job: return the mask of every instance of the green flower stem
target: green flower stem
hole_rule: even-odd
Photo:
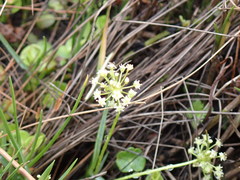
[[[102,161],[104,156],[110,140],[113,134],[119,118],[120,114],[120,113],[119,111],[116,115],[116,117],[115,117],[112,125],[110,130],[108,134],[105,142],[102,148],[101,152],[99,156],[98,161],[96,165],[95,172],[95,174],[99,173]]]
[[[133,178],[137,178],[144,175],[148,175],[153,173],[162,171],[171,169],[178,168],[184,166],[185,166],[196,163],[197,162],[199,161],[196,159],[193,160],[185,162],[172,165],[168,165],[163,167],[158,168],[144,171],[145,172],[132,173],[134,174],[128,175],[120,178],[114,179],[117,180],[124,180]]]

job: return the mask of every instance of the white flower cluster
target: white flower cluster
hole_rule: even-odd
[[[99,85],[99,88],[94,91],[94,98],[102,107],[106,106],[115,108],[118,112],[123,111],[125,107],[129,105],[131,100],[136,94],[136,90],[140,88],[141,84],[140,84],[139,80],[135,80],[132,85],[128,86],[127,86],[130,80],[129,80],[128,76],[129,72],[133,69],[133,65],[131,64],[121,64],[118,69],[112,62],[107,65],[107,69],[100,70],[97,77],[94,77],[91,81],[93,85]],[[102,78],[105,80],[103,82],[99,82],[100,81],[98,80]]]
[[[195,139],[194,144],[196,144],[196,148],[192,147],[189,150],[188,148],[188,152],[196,157],[198,161],[193,165],[196,167],[201,167],[202,171],[204,175],[204,179],[207,180],[207,179],[211,179],[212,173],[213,173],[216,179],[221,179],[221,176],[222,178],[224,174],[221,165],[215,166],[213,165],[212,160],[216,158],[218,158],[222,161],[225,161],[227,158],[226,154],[221,152],[219,153],[212,149],[216,146],[217,147],[221,147],[222,145],[220,140],[218,139],[217,138],[215,144],[211,144],[214,142],[208,134],[204,134],[206,135],[202,135],[202,139],[198,137],[196,138]]]

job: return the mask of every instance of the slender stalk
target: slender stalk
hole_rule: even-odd
[[[16,99],[13,85],[12,80],[10,75],[9,77],[9,81],[11,94],[12,98],[13,112],[14,112],[13,114],[14,122],[16,133],[16,137],[18,145],[21,146],[22,144],[21,145],[21,140],[20,131],[18,123],[17,114]]]
[[[116,115],[116,117],[115,117],[112,125],[110,130],[108,134],[105,142],[103,146],[100,154],[98,160],[95,170],[95,174],[99,173],[101,164],[107,148],[110,140],[113,134],[119,118],[120,114],[120,113],[119,111]]]
[[[181,163],[170,165],[169,165],[162,167],[154,169],[143,171],[145,172],[141,172],[135,173],[130,175],[115,179],[116,180],[124,180],[128,179],[135,178],[145,175],[148,175],[153,173],[162,171],[171,169],[178,168],[180,167],[189,165],[197,162],[199,160],[195,159],[193,160]]]
[[[29,70],[28,69],[24,63],[22,61],[15,51],[4,37],[1,33],[0,35],[0,41],[12,56],[16,62],[17,62],[19,66],[25,70]]]
[[[103,139],[106,126],[106,121],[108,113],[108,109],[106,109],[105,111],[104,109],[102,116],[98,130],[96,140],[94,147],[94,150],[92,159],[89,167],[87,172],[87,176],[92,176],[95,168],[96,168],[96,167],[99,157],[100,152]]]
[[[39,137],[41,132],[42,122],[43,111],[41,109],[40,114],[39,121],[35,135],[33,143],[31,147],[30,152],[27,157],[27,160],[30,160],[33,156],[36,151],[35,150],[37,143]]]

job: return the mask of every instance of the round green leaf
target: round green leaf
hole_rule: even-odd
[[[142,152],[142,150],[138,148],[130,147],[127,149],[130,151],[120,151],[117,155],[116,163],[118,167],[121,172],[125,172],[142,171],[144,168],[146,163],[146,159],[140,155]],[[136,153],[131,153],[134,152]]]
[[[51,27],[55,22],[55,16],[52,14],[42,14],[39,18],[36,24],[38,27],[38,28],[43,29],[45,29]]]

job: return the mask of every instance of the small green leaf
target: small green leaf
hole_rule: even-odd
[[[146,180],[164,180],[164,179],[161,174],[160,172],[153,172],[155,173],[149,174],[146,178]]]
[[[55,16],[52,14],[48,13],[46,14],[42,14],[39,18],[36,24],[38,28],[42,29],[46,29],[52,26],[55,22]]]
[[[180,14],[179,18],[183,27],[186,27],[190,26],[191,21],[189,20],[183,19],[185,18],[181,15]]]
[[[103,16],[99,16],[96,21],[96,29],[97,27],[96,31],[98,32],[102,30],[103,29],[107,19],[106,15],[101,15]]]
[[[63,93],[58,90],[59,89],[63,91],[64,91],[67,85],[66,83],[58,81],[56,81],[52,84],[57,87],[54,94],[55,94],[54,98],[51,93],[46,93],[43,98],[43,102],[42,100],[43,105],[49,108],[52,108],[55,102],[55,98],[59,98],[62,94]]]
[[[117,155],[116,163],[118,167],[121,172],[125,172],[142,171],[144,168],[146,163],[146,159],[140,155],[142,152],[142,150],[138,148],[130,147],[127,149],[130,151],[120,151]],[[128,152],[131,151],[133,152]],[[136,153],[131,153],[134,152]]]
[[[8,0],[7,3],[8,4],[20,7],[21,5],[22,7],[22,0],[14,0],[10,1]],[[17,8],[11,8],[11,13],[13,13],[13,14],[19,11],[21,9]]]
[[[80,36],[80,43],[79,41],[80,46],[84,45],[87,41],[91,32],[91,29],[92,27],[90,22],[89,22],[87,23],[86,23],[82,29]]]
[[[192,103],[193,109],[193,111],[203,111],[204,109],[204,104],[201,102],[203,101],[197,100]],[[205,114],[198,113],[200,114],[196,113],[195,115],[197,119],[203,119],[205,116]],[[188,119],[189,118],[193,118],[193,114],[187,114]],[[189,110],[191,110],[190,108]]]
[[[54,9],[55,10],[63,10],[64,9],[64,5],[67,3],[65,1],[55,0],[50,0],[48,4],[49,7]]]
[[[188,109],[188,110],[192,111],[190,110],[197,111],[203,111],[205,110],[203,102],[201,100],[197,100],[192,103],[193,109]],[[197,113],[195,114],[196,120],[197,121],[192,121],[191,124],[194,129],[196,129],[199,124],[200,122],[201,124],[201,121],[205,118],[206,114],[201,113]],[[186,114],[187,117],[191,119],[195,118],[193,117],[195,116],[191,113]]]

